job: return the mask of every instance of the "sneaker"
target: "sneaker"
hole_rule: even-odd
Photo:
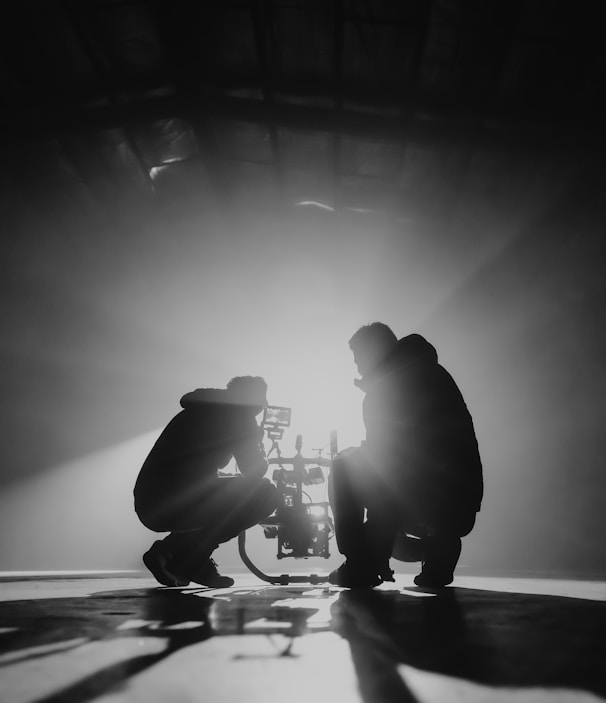
[[[329,573],[328,578],[329,583],[338,586],[346,588],[372,588],[382,583],[383,579],[371,567],[358,565],[346,560],[341,566]]]
[[[169,564],[171,556],[162,541],[155,541],[151,547],[143,556],[143,563],[161,585],[172,587],[177,586],[187,586],[189,581],[173,573],[169,568]]]
[[[423,566],[421,573],[414,577],[414,583],[418,586],[428,588],[438,588],[445,587],[454,581],[454,575],[452,571],[449,573],[432,570]]]
[[[214,588],[225,588],[234,585],[234,579],[228,576],[221,575],[218,570],[218,565],[210,556],[192,573],[188,573],[190,580],[198,584]]]

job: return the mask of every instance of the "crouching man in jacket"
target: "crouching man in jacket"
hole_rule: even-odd
[[[220,574],[211,555],[218,545],[227,541],[270,515],[276,507],[275,487],[265,476],[268,466],[262,442],[263,432],[255,419],[267,403],[267,385],[262,377],[240,376],[231,379],[225,389],[198,389],[184,395],[180,402],[182,409],[168,424],[154,444],[139,473],[134,489],[135,510],[143,525],[156,532],[170,532],[164,539],[155,541],[143,557],[143,562],[159,583],[168,586],[185,586],[190,582],[213,587],[227,587],[234,583],[233,578]],[[225,467],[234,458],[241,475],[220,477],[219,470]]]
[[[391,556],[403,561],[422,561],[422,571],[414,578],[417,586],[440,587],[451,583],[461,550],[461,538],[473,529],[483,494],[482,466],[471,415],[453,378],[439,363],[436,349],[419,334],[411,334],[399,340],[387,325],[376,322],[359,329],[350,340],[349,345],[361,377],[355,383],[365,394],[362,408],[366,437],[361,446],[343,451],[333,461],[329,485],[329,494],[334,517],[337,546],[347,560],[328,577],[331,583],[345,587],[372,587],[394,578],[388,562]]]

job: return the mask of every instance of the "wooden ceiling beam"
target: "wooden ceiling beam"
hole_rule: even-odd
[[[472,143],[476,147],[488,147],[512,149],[541,149],[547,147],[585,145],[597,148],[603,145],[604,138],[600,120],[593,124],[585,119],[579,125],[554,119],[546,123],[539,116],[515,119],[493,115],[482,120],[459,118],[456,114],[396,116],[344,109],[340,110],[276,102],[270,105],[261,100],[231,97],[196,97],[189,95],[175,95],[137,100],[85,109],[67,108],[44,112],[37,109],[35,115],[27,113],[0,116],[0,124],[5,132],[33,138],[65,132],[115,128],[127,129],[136,124],[145,124],[161,119],[180,117],[193,122],[197,113],[214,120],[230,120],[263,124],[274,123],[280,127],[384,139],[406,139],[435,145]]]

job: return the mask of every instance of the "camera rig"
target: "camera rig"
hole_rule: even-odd
[[[291,409],[283,406],[266,406],[261,426],[273,443],[268,453],[268,465],[277,467],[272,472],[272,481],[276,484],[278,500],[275,512],[260,523],[266,539],[277,539],[277,556],[279,560],[290,557],[297,558],[319,557],[329,559],[329,541],[335,532],[328,502],[313,502],[304,488],[325,482],[324,470],[329,468],[337,451],[336,431],[330,433],[330,459],[321,456],[321,449],[315,458],[305,458],[302,453],[302,435],[296,436],[294,457],[282,457],[278,441],[282,439],[285,428],[290,427]],[[294,582],[325,583],[328,576],[294,574],[268,575],[253,564],[246,552],[246,533],[242,532],[237,539],[240,556],[250,571],[263,580],[271,583],[285,585]],[[276,457],[269,457],[275,451]]]

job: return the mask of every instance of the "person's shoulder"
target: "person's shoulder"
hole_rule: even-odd
[[[438,356],[436,348],[424,337],[416,332],[399,339],[393,353],[393,358],[401,365],[408,365],[413,363],[438,364]]]

